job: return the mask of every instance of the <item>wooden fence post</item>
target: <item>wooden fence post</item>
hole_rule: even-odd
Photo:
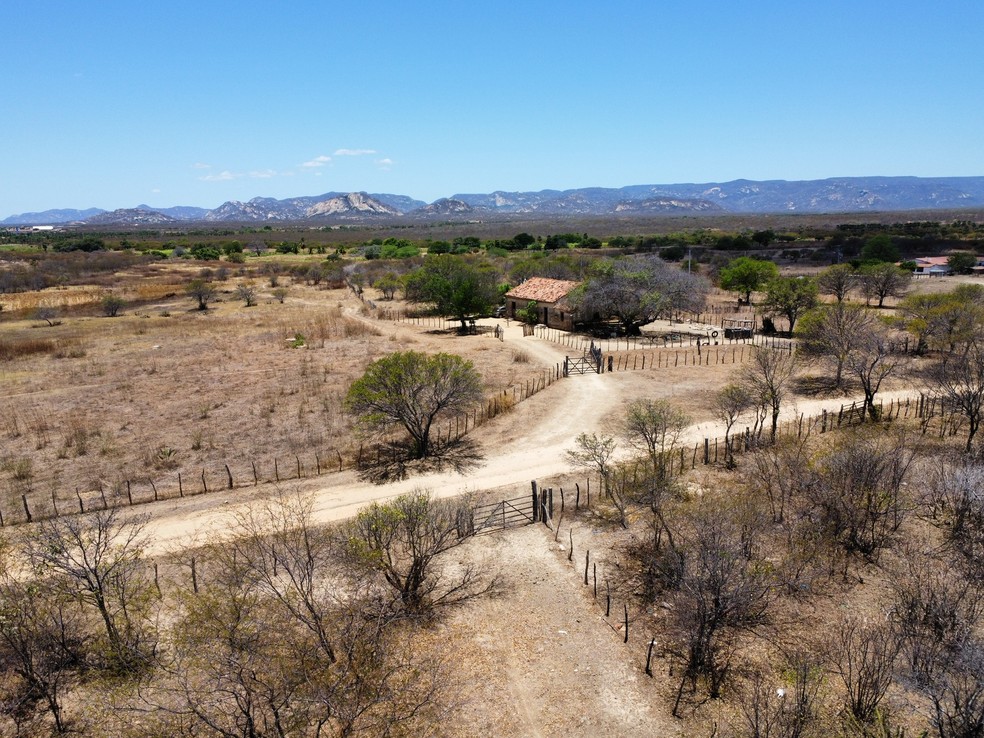
[[[26,516],[27,522],[30,523],[33,521],[32,515],[30,511],[27,499],[26,494],[22,494],[22,501]]]
[[[539,509],[537,489],[537,484],[535,480],[531,481],[532,494],[533,522],[539,522]]]
[[[586,586],[588,583],[589,561],[590,559],[590,550],[586,550],[585,562],[584,577],[584,585]]]
[[[650,642],[647,651],[645,673],[652,678],[653,674],[651,668],[651,661],[654,648],[656,642],[654,637]]]
[[[225,468],[227,472],[228,482],[228,489],[233,489],[234,487],[233,475],[232,474],[229,465],[225,463]]]

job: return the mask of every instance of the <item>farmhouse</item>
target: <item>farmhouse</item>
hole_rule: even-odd
[[[568,295],[581,283],[574,281],[535,277],[528,279],[505,294],[506,315],[511,318],[515,318],[518,311],[524,309],[531,301],[536,303],[539,321],[547,326],[563,330],[573,330],[573,308],[568,300]]]
[[[913,260],[916,266],[912,274],[923,276],[944,276],[950,274],[951,270],[948,261],[948,257],[941,256],[939,257],[918,257]]]

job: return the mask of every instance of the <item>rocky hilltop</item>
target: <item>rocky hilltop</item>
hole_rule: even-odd
[[[370,222],[399,218],[482,218],[496,215],[557,216],[571,215],[594,216],[616,215],[730,213],[766,214],[773,213],[853,213],[871,211],[984,208],[984,177],[936,178],[900,177],[848,177],[805,181],[772,180],[768,181],[737,180],[723,183],[649,185],[635,185],[618,188],[588,188],[526,192],[497,191],[484,194],[458,194],[429,203],[404,195],[360,192],[331,192],[320,195],[283,199],[256,197],[247,202],[229,201],[210,211],[189,206],[155,209],[146,206],[109,213],[101,210],[55,210],[11,216],[1,222],[6,225],[31,225],[67,223],[135,225],[183,221],[226,222]]]

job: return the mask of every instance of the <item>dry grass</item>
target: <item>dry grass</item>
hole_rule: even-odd
[[[392,351],[409,348],[459,353],[475,362],[491,394],[511,387],[518,380],[512,349],[487,336],[461,337],[422,326],[374,320],[361,314],[361,304],[345,290],[323,290],[295,283],[283,304],[264,286],[255,307],[247,308],[232,295],[238,276],[217,284],[219,296],[207,312],[199,312],[185,294],[182,280],[195,274],[180,264],[173,270],[120,277],[113,291],[132,301],[120,318],[101,317],[98,308],[71,308],[102,297],[102,288],[15,294],[21,306],[59,301],[61,325],[41,327],[29,318],[0,321],[0,446],[4,459],[30,458],[33,504],[50,511],[52,495],[60,509],[75,509],[77,489],[82,495],[125,491],[127,479],[149,494],[151,483],[168,495],[177,491],[177,478],[198,479],[203,471],[224,477],[226,463],[233,469],[237,484],[252,483],[252,463],[256,461],[261,477],[272,477],[274,458],[293,473],[298,455],[309,474],[316,457],[352,464],[359,452],[360,438],[352,419],[343,411],[343,395],[368,363]],[[10,468],[0,469],[0,511],[6,519],[20,519],[23,485]]]

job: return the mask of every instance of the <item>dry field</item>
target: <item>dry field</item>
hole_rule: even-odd
[[[741,369],[734,364],[587,375],[560,381],[472,432],[485,460],[467,475],[439,471],[381,487],[360,480],[351,468],[362,441],[340,402],[348,386],[371,360],[398,349],[454,352],[475,361],[491,396],[524,384],[563,361],[565,347],[523,334],[517,325],[506,326],[504,342],[485,334],[465,337],[426,323],[378,321],[350,292],[291,284],[283,304],[261,283],[259,305],[247,309],[232,293],[240,276],[221,283],[218,301],[201,313],[182,290],[191,273],[154,268],[152,273],[120,276],[114,290],[139,304],[116,318],[100,317],[91,302],[106,292],[105,284],[53,293],[16,295],[16,307],[26,313],[42,304],[61,309],[55,327],[26,315],[0,322],[0,346],[40,345],[0,364],[0,508],[6,519],[17,519],[23,494],[44,511],[53,496],[60,510],[74,509],[77,488],[89,501],[99,494],[125,494],[127,480],[140,484],[144,500],[148,481],[172,493],[179,472],[192,481],[206,468],[218,487],[226,463],[236,472],[236,487],[137,507],[151,516],[149,554],[163,558],[223,530],[239,509],[271,493],[274,458],[288,478],[293,460],[303,457],[306,475],[287,484],[314,497],[314,518],[324,522],[351,516],[361,505],[422,486],[442,495],[484,491],[495,499],[527,494],[530,479],[569,490],[586,481],[584,474],[572,475],[563,455],[579,432],[613,432],[626,403],[639,396],[669,398],[692,417],[687,443],[721,433],[712,409],[713,393]],[[557,531],[537,526],[471,539],[460,554],[498,570],[503,585],[495,596],[470,602],[436,626],[435,638],[453,655],[460,705],[436,733],[448,735],[557,736],[708,735],[734,717],[733,706],[716,700],[690,710],[682,721],[669,717],[675,684],[665,652],[657,646],[652,679],[643,672],[648,644],[667,616],[662,607],[640,608],[625,584],[625,542],[646,533],[639,520],[627,535],[611,522],[610,510],[598,502],[593,510],[560,518]],[[872,567],[861,571],[870,588],[849,581],[830,589],[821,605],[837,610],[871,606],[872,593],[884,589],[884,573]],[[742,490],[741,473],[699,468],[689,480],[692,490]],[[611,616],[582,576],[586,555],[615,589]],[[795,397],[786,414],[838,407],[845,397]],[[345,471],[311,475],[313,454],[323,459],[342,458]],[[622,606],[631,611],[629,643],[623,643]],[[251,464],[260,468],[260,484],[253,486]],[[910,389],[900,384],[886,390],[899,394]]]
[[[233,294],[238,278],[219,283],[218,299],[203,313],[183,291],[189,274],[163,272],[153,276],[120,275],[115,291],[136,304],[117,318],[102,317],[92,302],[106,292],[99,286],[3,296],[9,306],[19,306],[22,318],[0,322],[0,354],[9,357],[0,363],[0,512],[9,519],[20,513],[22,494],[49,514],[52,498],[74,510],[77,494],[123,494],[129,479],[145,499],[151,483],[164,495],[176,492],[179,472],[185,480],[197,478],[204,469],[219,482],[229,464],[238,484],[253,483],[252,464],[256,465],[260,479],[273,478],[275,458],[286,476],[301,462],[306,476],[314,472],[316,454],[327,467],[352,466],[362,440],[341,407],[345,390],[369,362],[397,349],[451,350],[475,361],[491,395],[541,374],[523,351],[484,335],[461,337],[434,328],[369,320],[359,315],[365,308],[345,290],[322,290],[294,283],[282,304],[261,284],[258,305],[247,309]],[[56,310],[55,326],[31,316],[39,304]]]

